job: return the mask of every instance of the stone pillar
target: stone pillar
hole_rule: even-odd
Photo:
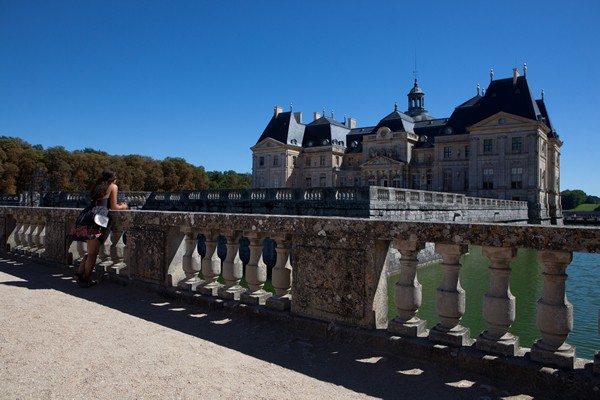
[[[249,249],[250,251],[250,258],[248,263],[246,266],[246,280],[248,284],[248,290],[241,295],[241,301],[250,304],[258,304],[263,305],[266,303],[266,299],[272,296],[272,293],[267,292],[263,288],[267,278],[267,268],[262,258],[262,251],[263,247],[262,243],[263,239],[259,234],[253,232],[246,235],[250,241]]]
[[[207,235],[205,235],[205,241],[206,251],[205,256],[202,260],[201,264],[201,268],[204,280],[200,285],[196,287],[196,290],[202,294],[210,296],[217,296],[218,290],[222,285],[217,281],[221,273],[221,260],[218,256],[217,245],[217,233],[211,232]]]
[[[289,256],[290,252],[290,239],[289,235],[278,235],[273,237],[277,244],[276,250],[277,256],[276,263],[272,271],[272,283],[275,291],[275,295],[266,300],[266,304],[268,307],[280,310],[286,310],[290,308],[291,300],[292,267],[291,265]]]
[[[565,271],[572,260],[572,253],[568,252],[544,250],[538,252],[538,258],[542,262],[544,270],[543,275],[543,295],[537,302],[536,319],[542,338],[536,341],[532,347],[530,356],[533,361],[565,368],[573,369],[575,360],[575,348],[565,342],[573,326],[573,309],[572,304],[568,302],[565,290],[565,282],[567,278]]]
[[[129,270],[125,259],[128,249],[125,243],[125,232],[121,228],[113,226],[112,231],[112,238],[113,244],[110,250],[113,263],[111,267],[115,274],[120,275],[129,275]]]
[[[469,336],[470,332],[468,328],[459,325],[460,320],[464,314],[465,310],[465,292],[459,282],[460,258],[467,250],[467,245],[461,245],[441,243],[437,243],[435,247],[437,253],[441,255],[443,260],[442,264],[443,274],[442,282],[437,290],[436,301],[436,307],[440,321],[429,333],[429,339],[434,342],[452,346],[463,346],[473,343]]]
[[[183,272],[183,276],[180,281],[175,283],[177,286],[187,290],[195,290],[202,282],[198,275],[201,268],[201,257],[198,251],[197,233],[193,231],[187,231],[184,236],[182,245],[183,249],[183,253],[181,256],[181,271]]]
[[[479,335],[476,344],[476,348],[487,353],[509,356],[513,356],[519,351],[519,338],[507,332],[515,319],[515,298],[510,291],[509,280],[511,269],[509,264],[516,254],[516,249],[484,246],[482,250],[484,255],[490,259],[491,263],[489,268],[490,280],[489,291],[484,295],[483,310],[483,315],[486,325],[486,330]]]
[[[401,253],[400,264],[400,271],[399,278],[395,285],[394,296],[394,301],[397,311],[397,317],[388,323],[388,331],[409,337],[426,336],[427,332],[426,325],[426,321],[419,319],[416,315],[422,301],[422,286],[418,281],[416,275],[418,261],[417,256],[420,250],[424,248],[424,243],[420,243],[412,241],[399,240],[394,243],[394,247]]]
[[[241,234],[234,232],[229,232],[224,234],[227,241],[226,247],[227,251],[225,259],[223,262],[223,270],[222,272],[225,285],[218,290],[218,296],[221,298],[233,300],[239,300],[241,295],[246,290],[239,284],[243,276],[243,263],[239,255],[239,242]]]

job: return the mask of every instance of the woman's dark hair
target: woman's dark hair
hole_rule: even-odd
[[[92,186],[90,193],[90,198],[93,200],[97,200],[105,196],[106,193],[110,184],[115,181],[116,177],[116,173],[110,168],[105,168],[101,175],[95,182]]]

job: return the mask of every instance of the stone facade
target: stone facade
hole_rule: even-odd
[[[560,199],[560,148],[562,143],[550,122],[543,99],[534,100],[525,76],[520,76],[515,69],[513,78],[492,81],[486,90],[456,108],[449,118],[432,118],[424,107],[425,96],[416,82],[408,95],[408,109],[404,114],[396,108],[375,126],[357,127],[354,118],[344,118],[343,123],[315,112],[313,121],[304,125],[301,112],[282,112],[281,107],[276,107],[274,115],[253,149],[253,188],[306,188],[377,186],[459,193],[469,196],[522,201],[528,201],[530,223],[562,224],[562,214]]]

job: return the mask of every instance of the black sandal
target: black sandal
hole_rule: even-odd
[[[97,285],[98,283],[98,281],[97,280],[93,280],[87,281],[78,280],[78,283],[79,287],[84,288],[89,288]]]

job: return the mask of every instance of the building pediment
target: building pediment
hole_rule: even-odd
[[[389,166],[390,167],[397,167],[402,166],[406,163],[399,161],[395,160],[386,156],[378,156],[373,158],[372,158],[364,163],[360,166],[361,168]]]
[[[529,125],[533,123],[538,123],[536,121],[523,117],[504,112],[499,112],[478,122],[466,128],[470,132],[480,130],[495,130],[500,129],[513,128],[518,126]]]

